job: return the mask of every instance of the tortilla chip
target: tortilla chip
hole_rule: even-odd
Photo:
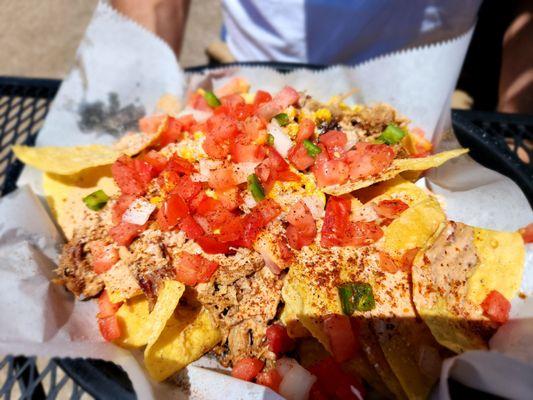
[[[16,145],[12,147],[13,151],[17,158],[24,163],[42,171],[62,175],[72,175],[89,168],[107,165],[111,164],[120,156],[121,152],[105,145],[94,144],[94,145],[67,147],[35,147]]]
[[[72,175],[60,175],[45,173],[43,177],[43,188],[48,203],[59,225],[68,239],[72,237],[74,230],[79,224],[84,214],[96,212],[87,208],[83,201],[84,197],[100,189],[104,191],[108,196],[113,196],[119,193],[119,190],[111,176],[110,166],[101,166],[99,167],[89,168]]]
[[[154,143],[160,136],[167,127],[168,123],[168,116],[164,116],[156,132],[151,134],[140,132],[129,132],[123,136],[112,146],[114,150],[119,152],[119,154],[125,154],[129,156],[133,156],[139,153]]]
[[[131,348],[138,348],[146,345],[148,333],[145,327],[149,318],[149,303],[145,296],[137,296],[137,297],[127,300],[119,309],[116,314],[121,330],[121,337],[114,342],[122,347]]]
[[[115,343],[127,347],[140,347],[146,344],[155,342],[160,335],[171,316],[176,308],[179,301],[185,290],[185,286],[180,282],[173,280],[166,280],[159,290],[157,300],[152,312],[148,312],[148,300],[144,297],[129,300],[123,304],[116,314],[125,333]]]
[[[521,283],[524,264],[525,251],[522,239],[518,233],[492,231],[471,227],[458,223],[443,224],[424,251],[418,254],[413,265],[413,299],[418,312],[428,326],[439,343],[457,353],[469,350],[486,349],[488,341],[497,328],[484,314],[480,304],[491,290],[498,290],[510,300],[516,295]],[[454,259],[443,260],[443,254]],[[438,260],[440,264],[432,266],[433,260]],[[451,240],[446,248],[446,240]]]
[[[145,350],[145,365],[151,377],[157,381],[162,381],[180,370],[199,358],[219,343],[222,337],[207,309],[193,310],[178,308],[174,316],[170,318],[158,338],[150,342]]]
[[[468,300],[476,304],[481,304],[491,290],[495,289],[509,300],[516,296],[521,285],[524,267],[525,253],[525,247],[521,235],[517,232],[508,232],[496,231],[478,228],[474,228],[474,241],[479,259],[479,263],[473,275],[469,280],[468,294]]]
[[[393,161],[392,165],[383,172],[376,176],[369,178],[346,183],[341,185],[333,185],[322,188],[325,193],[333,195],[340,195],[351,192],[355,190],[367,187],[375,183],[388,180],[396,176],[405,171],[421,171],[440,166],[450,159],[460,156],[468,152],[468,149],[457,149],[448,151],[422,158],[415,158],[397,159]]]

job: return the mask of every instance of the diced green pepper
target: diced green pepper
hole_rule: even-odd
[[[367,311],[372,310],[375,306],[375,302],[371,285],[367,283],[356,282],[358,283],[346,283],[341,285],[337,288],[341,302],[343,312],[347,315],[351,315],[356,311]]]
[[[403,138],[406,134],[402,129],[394,125],[390,124],[389,124],[379,137],[376,140],[381,141],[389,145],[396,144]]]
[[[264,199],[265,195],[264,190],[258,178],[255,174],[251,174],[253,175],[248,176],[247,180],[248,182],[248,188],[250,191],[254,199],[258,202]]]
[[[217,96],[212,92],[210,91],[205,91],[204,96],[204,98],[209,106],[212,107],[217,107],[221,105],[221,103]]]
[[[267,139],[267,141],[266,141],[268,145],[273,146],[274,144],[274,136],[272,134],[268,134]]]
[[[274,116],[274,117],[277,121],[279,125],[283,127],[284,126],[288,125],[290,121],[288,115],[285,113],[280,113]]]
[[[307,139],[306,139],[304,140],[303,141],[303,145],[309,155],[314,158],[315,157],[322,152],[321,148],[314,144],[314,143]]]
[[[110,197],[102,190],[98,190],[94,192],[83,198],[83,201],[88,208],[94,211],[97,211],[103,208],[107,203]]]

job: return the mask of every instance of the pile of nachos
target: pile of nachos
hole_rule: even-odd
[[[198,90],[190,94],[183,110],[175,106],[139,120],[139,132],[128,132],[113,146],[41,147],[13,146],[14,154],[26,164],[43,171],[43,185],[47,200],[67,240],[62,251],[55,280],[81,300],[96,299],[99,311],[95,318],[104,339],[124,348],[144,350],[144,364],[150,376],[157,381],[172,379],[181,369],[209,352],[235,377],[269,387],[288,399],[427,398],[439,377],[442,360],[454,354],[488,347],[488,340],[509,317],[510,300],[518,295],[524,266],[524,241],[531,241],[531,228],[521,232],[497,232],[448,220],[437,196],[413,183],[426,170],[467,153],[465,148],[435,154],[420,130],[409,128],[409,121],[387,104],[348,106],[340,95],[324,104],[288,86],[274,94],[259,90],[251,94],[248,82],[237,77],[215,91]]]

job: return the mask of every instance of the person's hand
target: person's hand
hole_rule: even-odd
[[[188,12],[190,0],[111,0],[111,4],[115,9],[138,23],[147,29],[156,34],[166,41],[178,57],[182,45],[184,30]]]

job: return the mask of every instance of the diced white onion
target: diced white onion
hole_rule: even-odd
[[[279,373],[283,378],[287,372],[294,366],[298,364],[298,362],[294,359],[286,357],[285,357],[278,359],[276,363],[276,368]]]
[[[132,202],[128,208],[124,213],[122,217],[122,221],[125,222],[137,225],[144,225],[148,220],[153,211],[155,210],[156,206],[143,198],[138,198]]]
[[[181,112],[177,114],[177,117],[179,117],[187,115],[192,115],[195,120],[200,123],[205,122],[212,114],[212,112],[208,111],[197,110],[189,107],[184,108]]]
[[[315,220],[321,219],[325,215],[325,211],[324,209],[325,205],[322,199],[317,196],[307,196],[302,198],[303,201],[309,209],[312,215]]]
[[[234,178],[237,184],[240,184],[246,182],[249,175],[254,174],[255,168],[259,163],[255,162],[242,162],[240,163],[233,164],[233,170]]]
[[[310,390],[317,378],[304,368],[297,363],[284,374],[279,387],[279,393],[288,400],[308,400]]]
[[[201,173],[194,173],[190,175],[190,177],[191,181],[196,182],[207,182],[208,180],[208,176],[200,174]]]
[[[281,127],[274,118],[267,126],[267,132],[273,136],[274,140],[274,146],[278,153],[285,158],[287,157],[289,149],[292,147],[293,143],[291,139],[288,135],[284,133]]]
[[[214,170],[222,167],[224,162],[217,160],[203,159],[199,159],[199,173],[207,178],[210,174],[211,170]]]
[[[346,133],[347,137],[347,142],[344,148],[347,151],[354,147],[355,145],[358,141],[358,135],[354,132],[348,132]]]
[[[251,194],[247,193],[248,194],[244,195],[243,200],[245,206],[250,209],[256,206],[257,204],[256,200],[255,200]]]

